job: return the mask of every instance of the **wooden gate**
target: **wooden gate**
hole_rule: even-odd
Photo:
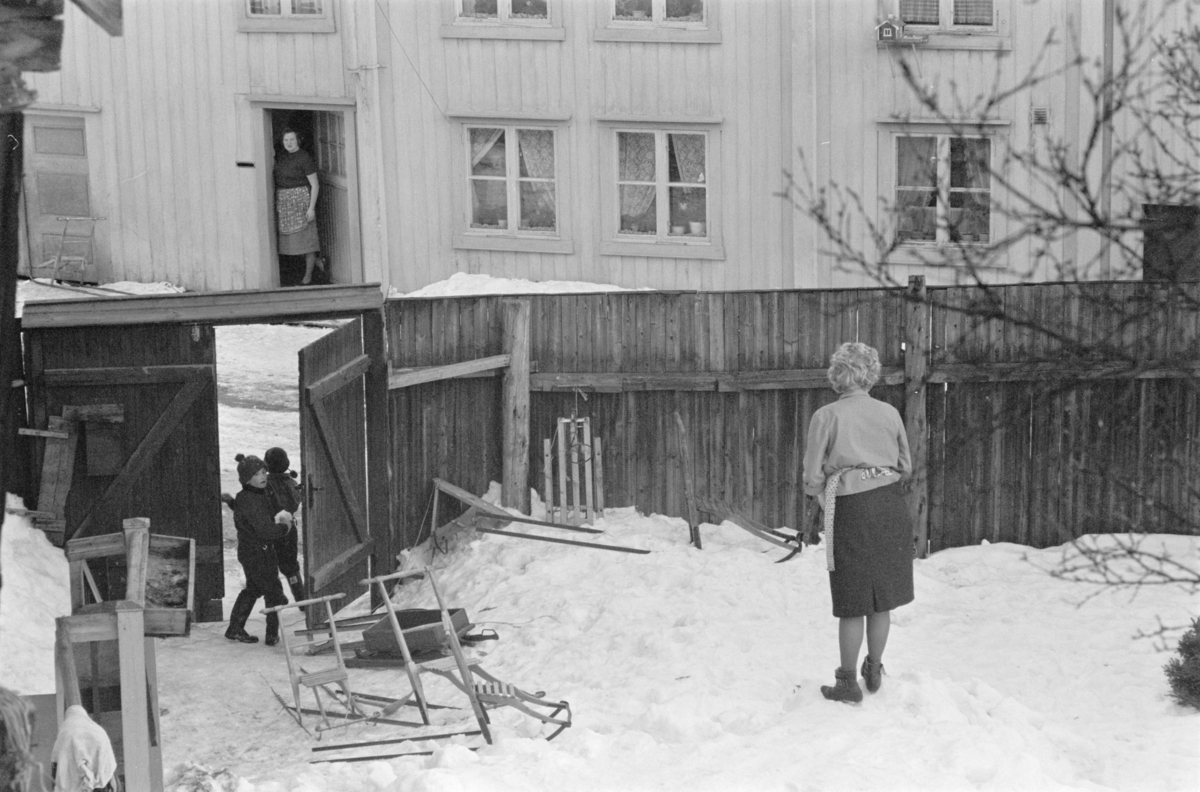
[[[214,332],[210,325],[125,325],[109,327],[71,327],[28,330],[26,337],[33,426],[55,429],[72,437],[67,444],[52,436],[43,437],[38,461],[57,455],[57,483],[43,479],[38,509],[61,509],[66,538],[121,532],[124,517],[149,517],[155,533],[193,538],[196,542],[195,618],[199,621],[220,620],[224,589]]]
[[[372,476],[368,468],[368,397],[382,386],[382,397],[386,400],[386,378],[367,377],[372,362],[369,346],[364,347],[364,325],[379,333],[378,317],[371,321],[355,320],[301,350],[299,360],[301,450],[305,492],[304,555],[311,597],[345,592],[347,605],[364,591],[358,582],[371,574],[368,560],[376,549],[378,534],[387,532],[386,520],[372,532],[371,501],[387,503],[387,477]],[[317,609],[309,609],[308,619],[310,626],[323,616]],[[379,430],[386,444],[386,425]],[[376,463],[387,465],[385,456]]]

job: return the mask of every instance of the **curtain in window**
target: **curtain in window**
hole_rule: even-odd
[[[496,171],[490,168],[479,170],[478,166],[502,137],[504,133],[504,129],[483,129],[478,128],[470,130],[471,146],[471,165],[473,174],[487,173],[496,174]],[[501,167],[497,175],[503,175],[503,161],[501,158]]]
[[[521,178],[544,179],[549,181],[523,181],[521,185],[521,228],[554,228],[555,212],[554,185],[555,168],[553,132],[549,130],[518,130],[518,149]]]
[[[958,25],[993,25],[993,0],[954,0],[953,13],[953,24]]]
[[[618,177],[620,181],[646,181],[653,182],[655,178],[655,135],[651,133],[618,133],[618,153],[619,165]],[[635,217],[645,214],[655,201],[655,187],[651,185],[620,185],[620,210],[622,216]]]
[[[322,13],[322,0],[292,0],[292,12],[295,14],[318,14]]]
[[[281,15],[281,0],[250,0],[250,14],[275,15]]]
[[[932,188],[936,187],[937,164],[936,159],[936,139],[932,137],[900,137],[897,142],[897,177],[896,184],[901,187],[915,187]]]
[[[703,135],[680,134],[670,134],[669,141],[678,170],[680,182],[702,183],[705,181],[705,139]]]
[[[910,24],[939,24],[939,0],[900,0],[900,16],[903,21]]]
[[[506,176],[506,158],[504,144],[504,130],[492,128],[471,128],[470,133],[471,155],[471,176]],[[502,220],[507,220],[507,190],[505,179],[472,179],[473,193],[473,224],[495,226]]]

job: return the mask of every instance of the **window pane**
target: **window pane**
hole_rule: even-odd
[[[462,0],[462,7],[461,16],[472,18],[497,18],[497,0]]]
[[[471,148],[471,175],[487,175],[502,176],[506,175],[505,135],[503,129],[474,128],[470,129]]]
[[[292,0],[292,13],[299,15],[308,15],[313,14],[318,15],[322,13],[322,6],[323,0]]]
[[[618,178],[622,181],[655,181],[655,137],[653,133],[623,133],[618,133],[618,151],[619,163]]]
[[[936,191],[910,190],[897,190],[896,203],[898,240],[932,241],[936,240]]]
[[[952,138],[950,142],[951,161],[950,166],[951,188],[966,188],[987,189],[990,185],[990,141],[986,139],[974,139]]]
[[[554,184],[550,182],[521,182],[520,187],[520,230],[544,231],[551,232],[556,230],[556,209]]]
[[[512,0],[511,13],[511,18],[534,19],[548,19],[547,0]]]
[[[704,135],[684,134],[668,134],[668,162],[669,170],[668,179],[672,182],[703,183],[705,179],[705,139]]]
[[[937,167],[936,146],[936,137],[898,137],[897,142],[897,179],[896,183],[898,187],[935,187]]]
[[[948,221],[951,240],[969,242],[988,242],[990,238],[990,198],[987,193],[967,192],[959,192],[951,191],[950,196],[950,207],[948,211]]]
[[[652,0],[615,0],[614,18],[625,21],[634,20],[652,22]]]
[[[953,24],[958,25],[993,25],[993,0],[954,0]]]
[[[472,227],[497,228],[507,228],[507,195],[506,182],[502,180],[486,179],[474,179],[472,183]]]
[[[554,148],[553,132],[549,130],[517,130],[518,137],[520,172],[520,177],[528,177],[553,179],[555,175]]]
[[[682,235],[707,236],[706,188],[698,187],[687,188],[673,187],[669,189],[670,203],[670,235]]]
[[[914,24],[939,24],[939,0],[900,0],[900,17],[905,23]]]
[[[656,235],[657,218],[656,213],[656,194],[655,187],[651,185],[619,185],[620,219],[619,232],[624,233],[643,234]]]
[[[665,10],[667,21],[701,22],[704,18],[703,0],[666,0]]]
[[[249,0],[249,10],[251,14],[264,15],[281,15],[281,0]]]

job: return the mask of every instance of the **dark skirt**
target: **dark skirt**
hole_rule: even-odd
[[[866,492],[838,497],[834,514],[834,553],[835,571],[829,573],[834,617],[841,618],[855,617],[888,611],[914,600],[913,569],[914,545],[909,510],[899,483]]]

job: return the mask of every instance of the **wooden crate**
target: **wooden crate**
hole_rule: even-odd
[[[190,538],[150,534],[145,569],[136,581],[144,607],[146,634],[153,636],[173,636],[188,635],[194,612],[195,540]],[[119,599],[139,599],[136,593],[130,595],[126,539],[125,534],[107,534],[70,540],[65,547],[70,566],[73,613],[94,612],[97,604]]]

